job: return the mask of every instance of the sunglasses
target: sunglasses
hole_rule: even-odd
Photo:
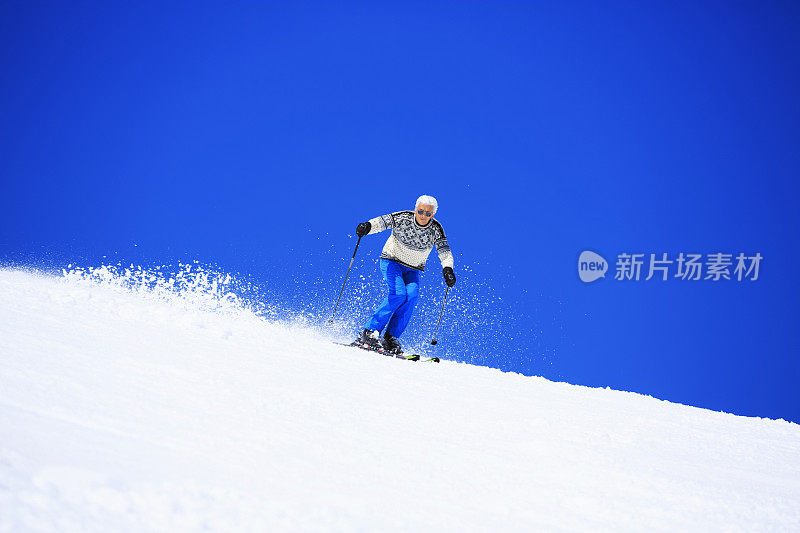
[[[423,210],[424,209],[418,209],[416,214],[423,215],[430,217],[434,214],[432,212]]]

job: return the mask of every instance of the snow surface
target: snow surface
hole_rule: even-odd
[[[583,387],[458,363],[412,363],[332,344],[326,330],[260,319],[229,294],[202,295],[102,284],[72,274],[64,278],[0,269],[0,531],[369,530],[637,530],[717,531],[800,530],[800,426],[788,422],[742,417],[670,403],[631,393]]]

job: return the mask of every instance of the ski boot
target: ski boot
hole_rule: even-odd
[[[382,339],[382,346],[385,351],[392,354],[398,355],[402,353],[402,349],[398,339],[395,337],[387,333],[385,333]]]
[[[373,349],[381,349],[382,347],[377,333],[373,330],[368,329],[364,329],[363,331],[354,342],[353,344],[357,344]]]

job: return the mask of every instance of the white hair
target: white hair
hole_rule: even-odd
[[[422,195],[416,200],[415,207],[421,204],[424,205],[429,205],[433,206],[433,214],[437,213],[438,208],[438,204],[437,200],[433,197],[428,195]]]

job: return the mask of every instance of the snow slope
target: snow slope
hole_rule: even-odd
[[[365,530],[678,530],[800,530],[800,426],[783,421],[740,417],[661,401],[637,394],[576,386],[458,363],[411,363],[331,344],[324,331],[263,320],[235,303],[215,309],[185,295],[171,297],[81,281],[0,269],[0,531]]]

